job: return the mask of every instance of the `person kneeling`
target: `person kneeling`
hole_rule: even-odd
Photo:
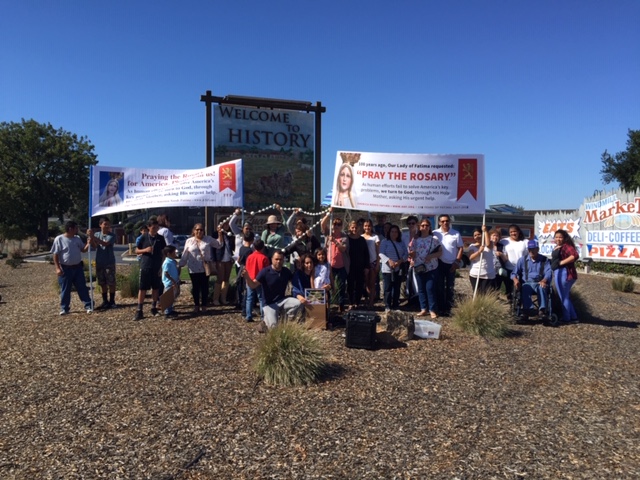
[[[551,270],[550,263],[544,255],[539,254],[539,248],[537,240],[530,240],[528,243],[528,255],[521,257],[518,261],[515,269],[511,275],[515,288],[521,290],[522,305],[524,313],[523,320],[528,320],[528,312],[533,308],[532,295],[537,295],[539,306],[539,316],[546,316],[548,309],[547,301],[549,296],[549,286],[551,282]]]
[[[275,327],[278,321],[279,315],[284,314],[286,319],[291,319],[302,315],[303,306],[298,299],[286,295],[287,287],[293,276],[290,270],[283,266],[284,262],[284,254],[280,251],[275,251],[271,259],[272,265],[262,268],[254,280],[244,269],[243,275],[248,285],[252,288],[262,287],[265,303],[264,310],[264,319],[261,323],[259,329],[260,333],[266,333],[267,330]]]

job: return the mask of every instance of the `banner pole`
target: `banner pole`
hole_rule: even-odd
[[[88,222],[88,228],[91,229],[91,222],[93,206],[92,201],[93,197],[92,193],[93,179],[93,172],[94,166],[92,165],[90,166],[89,187],[89,199]],[[88,253],[90,291],[91,307],[93,311],[95,303],[94,298],[94,292],[92,272],[91,255],[91,242],[89,242]]]
[[[485,233],[486,232],[482,231],[482,238],[480,250],[480,260],[478,272],[478,276],[476,279],[473,296],[473,301],[475,301],[476,296],[478,288],[480,272],[482,268],[483,255],[483,251],[485,246]],[[484,213],[483,216],[482,226],[486,228],[485,225],[485,221],[486,213]]]

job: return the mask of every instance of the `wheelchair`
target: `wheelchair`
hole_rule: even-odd
[[[540,300],[537,293],[532,294],[532,299],[533,307],[528,311],[524,310],[522,298],[522,283],[518,288],[514,290],[512,298],[511,313],[517,323],[523,324],[537,321],[541,321],[546,326],[552,326],[554,327],[559,325],[559,317],[553,312],[552,307],[553,288],[550,284],[546,290],[547,294],[546,302],[547,310],[544,315],[538,314],[539,310]]]

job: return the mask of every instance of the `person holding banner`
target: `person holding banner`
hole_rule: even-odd
[[[92,234],[91,229],[87,232],[89,237],[86,245],[77,235],[78,231],[78,226],[76,222],[68,220],[65,224],[65,233],[57,236],[54,240],[51,250],[60,288],[60,315],[68,315],[70,308],[72,286],[75,286],[79,297],[83,303],[87,313],[92,313],[93,309],[92,301],[85,280],[82,258],[82,253],[87,251],[90,246]]]
[[[454,302],[454,293],[455,273],[458,268],[462,257],[464,244],[461,236],[459,232],[451,228],[451,217],[447,214],[443,214],[438,216],[438,221],[440,228],[434,231],[434,235],[438,238],[442,246],[442,253],[438,261],[438,278],[437,285],[438,305],[440,310],[440,314],[444,316],[449,316]]]
[[[392,225],[386,238],[381,243],[379,256],[381,261],[382,269],[385,312],[399,308],[399,302],[402,280],[400,273],[402,263],[408,262],[408,252],[407,248],[402,240],[400,229],[397,225]]]
[[[469,246],[468,253],[471,266],[469,272],[469,279],[473,290],[478,282],[478,292],[485,294],[489,292],[489,290],[494,288],[496,275],[494,263],[495,256],[493,250],[494,246],[485,224],[482,227],[473,229],[473,235],[474,243]]]
[[[267,220],[265,229],[262,233],[261,238],[265,245],[267,256],[271,257],[274,251],[279,250],[285,247],[285,237],[286,229],[282,222],[278,219],[276,215],[270,215]],[[280,213],[283,219],[286,217],[280,205],[276,204],[275,207]]]
[[[347,297],[346,294],[346,289],[349,259],[347,249],[347,241],[342,231],[343,224],[341,218],[334,218],[331,232],[328,227],[329,220],[332,210],[330,207],[328,214],[321,220],[321,227],[326,239],[326,246],[329,256],[329,261],[331,268],[331,274],[334,284],[334,288],[337,294],[340,312],[344,311]]]
[[[354,176],[353,169],[350,163],[343,163],[339,169],[336,185],[336,191],[337,193],[333,203],[336,206],[348,208],[356,208],[356,203],[355,198],[352,192],[353,183]]]
[[[183,253],[179,263],[179,267],[187,266],[192,285],[192,295],[194,303],[194,313],[197,314],[206,312],[208,298],[209,296],[209,277],[205,263],[212,264],[214,258],[213,253],[213,249],[219,247],[219,241],[204,233],[204,226],[198,222],[192,229],[192,236],[186,240]]]

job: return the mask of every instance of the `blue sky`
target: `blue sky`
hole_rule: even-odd
[[[485,155],[487,204],[508,203],[531,209],[574,209],[595,190],[615,188],[601,184],[601,153],[624,151],[628,128],[640,130],[640,0],[494,1],[338,1],[310,2],[278,1],[114,1],[110,2],[3,0],[0,23],[0,122],[31,118],[90,138],[101,165],[166,168],[200,168],[205,165],[205,108],[199,97],[210,89],[214,95],[241,95],[321,102],[327,109],[322,121],[322,196],[331,189],[337,150],[403,153],[481,153]]]

